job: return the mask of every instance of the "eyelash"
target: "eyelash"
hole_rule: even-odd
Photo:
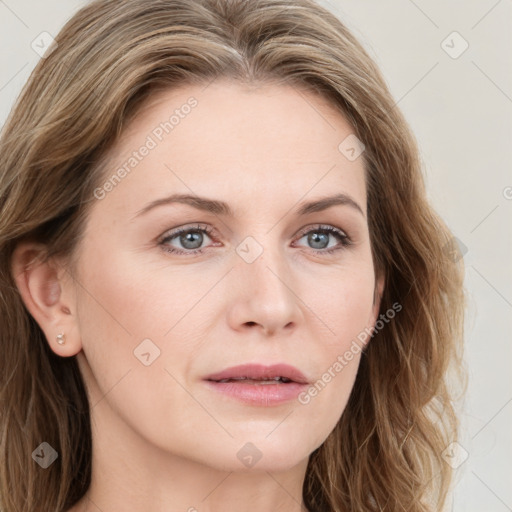
[[[182,234],[192,232],[202,232],[207,234],[210,238],[214,239],[213,230],[207,225],[198,225],[194,227],[189,227],[179,228],[169,233],[163,238],[160,240],[159,245],[162,246],[163,250],[169,253],[181,255],[192,255],[204,252],[204,248],[185,250],[181,250],[174,248],[170,248],[166,243],[178,237]],[[321,254],[330,254],[352,245],[351,239],[342,231],[332,226],[326,225],[319,225],[309,229],[301,231],[298,238],[299,239],[312,232],[319,232],[331,234],[338,238],[340,244],[328,249],[311,249],[314,253]]]

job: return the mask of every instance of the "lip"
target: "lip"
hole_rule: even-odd
[[[249,379],[271,379],[277,377],[284,377],[296,383],[303,384],[309,383],[303,373],[295,367],[287,364],[276,364],[268,366],[261,364],[244,364],[228,368],[220,372],[207,376],[205,380],[215,381],[245,377]]]
[[[265,407],[282,404],[296,399],[299,394],[307,387],[308,381],[302,372],[295,367],[285,364],[277,364],[269,366],[258,364],[246,364],[229,368],[217,373],[208,376],[203,380],[209,388],[248,404]],[[277,377],[284,377],[291,382],[263,383],[259,384],[254,380],[271,379]],[[219,382],[220,380],[245,378],[246,380]]]

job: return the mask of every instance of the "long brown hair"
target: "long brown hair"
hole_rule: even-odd
[[[329,100],[350,123],[364,146],[369,228],[376,275],[386,275],[380,311],[388,311],[397,300],[402,307],[399,314],[374,336],[364,353],[350,400],[337,426],[322,445],[311,454],[303,489],[303,501],[310,511],[439,511],[445,501],[452,471],[441,455],[446,446],[456,439],[457,423],[447,379],[449,366],[460,367],[464,309],[463,266],[455,251],[452,234],[427,202],[416,142],[374,63],[341,21],[311,0],[97,0],[82,8],[62,29],[50,51],[39,61],[3,128],[0,140],[0,473],[0,509],[6,512],[66,511],[84,495],[90,483],[92,445],[88,401],[75,357],[59,358],[50,349],[41,329],[25,308],[10,271],[13,250],[22,239],[44,243],[48,259],[58,254],[73,259],[95,188],[107,177],[104,157],[145,100],[157,90],[193,83],[207,83],[223,75],[246,83],[273,81],[316,92]],[[60,454],[50,469],[42,470],[31,458],[32,451],[45,440]]]

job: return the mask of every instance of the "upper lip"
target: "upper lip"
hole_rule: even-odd
[[[309,382],[301,371],[294,367],[287,364],[275,364],[270,366],[261,364],[244,364],[225,369],[220,372],[209,375],[204,379],[212,381],[218,381],[226,379],[244,378],[257,380],[268,379],[272,379],[278,377],[283,377],[297,383],[306,384]]]

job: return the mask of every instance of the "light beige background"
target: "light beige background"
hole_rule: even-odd
[[[421,149],[428,192],[432,202],[465,247],[466,283],[470,298],[467,325],[466,357],[470,376],[468,395],[461,412],[464,434],[457,455],[461,460],[467,451],[468,457],[457,469],[457,482],[450,510],[457,512],[512,512],[512,488],[510,484],[512,453],[512,346],[511,342],[512,314],[512,66],[512,0],[453,1],[428,0],[348,0],[321,0],[322,4],[336,13],[359,38],[379,65],[395,98],[415,133]],[[30,45],[44,31],[56,35],[66,20],[85,2],[76,0],[0,0],[0,126],[4,123],[12,104],[39,58]]]

